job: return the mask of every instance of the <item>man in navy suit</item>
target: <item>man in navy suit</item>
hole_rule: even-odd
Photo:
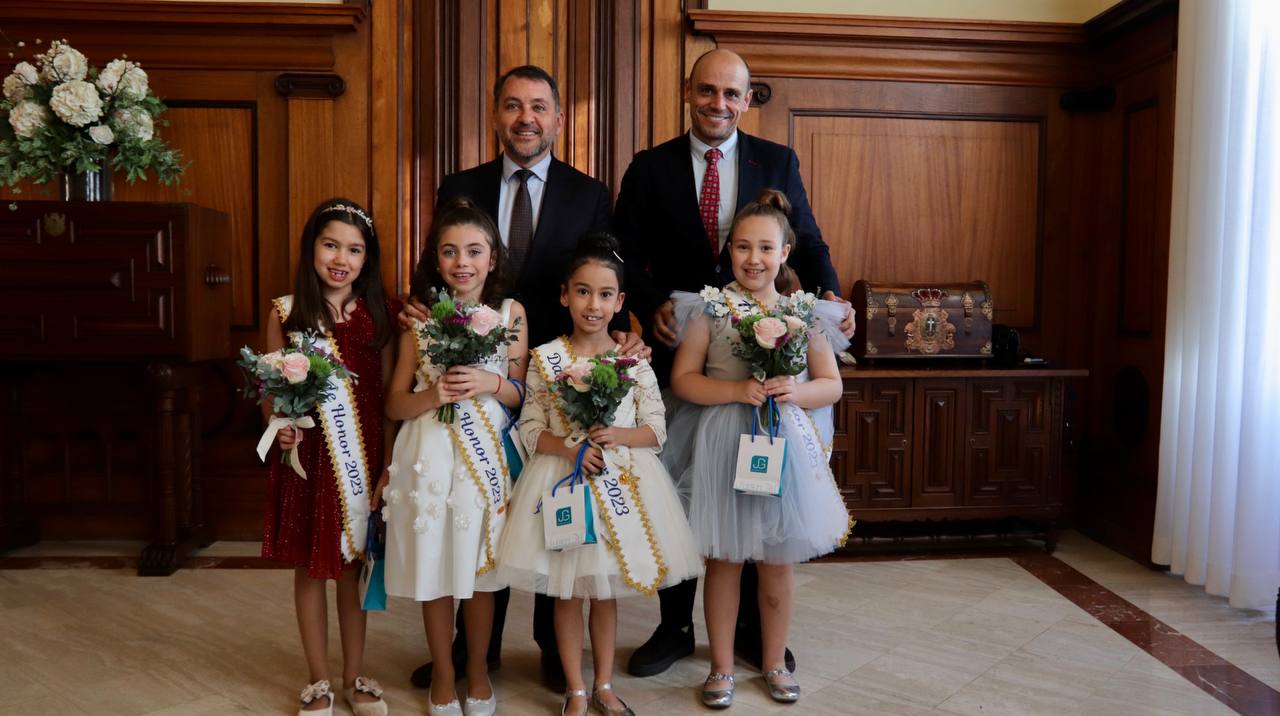
[[[815,222],[800,175],[798,158],[790,148],[741,132],[737,126],[751,99],[749,70],[742,58],[729,50],[712,50],[696,60],[683,92],[690,109],[691,132],[637,154],[624,175],[615,213],[615,229],[623,240],[629,308],[639,317],[647,334],[656,337],[663,346],[654,346],[653,366],[664,386],[668,380],[676,334],[670,294],[675,290],[697,292],[705,285],[722,286],[733,280],[728,250],[723,250],[734,214],[767,187],[785,192],[793,208],[790,219],[797,241],[787,261],[805,289],[838,300],[840,287],[827,247]],[[660,591],[662,621],[650,639],[631,656],[627,671],[636,676],[656,675],[693,650],[692,614],[697,581],[692,579]],[[759,665],[761,644],[756,572],[751,564],[744,568],[736,646],[747,661]],[[841,328],[849,335],[853,331],[852,310],[848,310]],[[787,668],[794,669],[794,657],[786,651]]]
[[[503,154],[494,160],[445,177],[437,191],[436,210],[452,199],[467,197],[496,220],[507,259],[506,279],[512,297],[522,302],[528,318],[529,344],[531,348],[573,331],[572,321],[560,302],[562,274],[581,235],[610,227],[611,191],[605,184],[556,159],[550,151],[564,123],[557,83],[544,69],[527,64],[510,70],[497,80],[494,90],[493,128],[503,147]],[[565,684],[554,631],[554,605],[550,597],[535,596],[534,637],[542,651],[542,681],[553,690],[563,693]],[[491,670],[499,664],[503,631],[510,589],[495,593],[495,610],[488,656]],[[625,314],[615,318],[613,336],[624,353],[647,355],[647,349],[629,329]],[[459,673],[467,655],[460,609],[452,658]],[[413,671],[412,682],[421,689],[430,686],[432,670],[430,662]],[[410,303],[405,313],[424,320],[425,312]]]

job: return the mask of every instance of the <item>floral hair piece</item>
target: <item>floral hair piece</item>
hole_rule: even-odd
[[[364,221],[369,228],[373,228],[372,220],[364,211],[357,207],[344,204],[335,204],[325,208],[324,213],[337,212],[344,212],[358,216]]]

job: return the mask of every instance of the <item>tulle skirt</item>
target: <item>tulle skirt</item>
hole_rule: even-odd
[[[543,516],[535,511],[545,489],[572,471],[573,465],[564,458],[538,454],[531,459],[514,488],[507,524],[498,558],[498,579],[517,589],[563,598],[611,599],[643,594],[628,585],[622,575],[621,565],[606,540],[596,519],[598,543],[559,551],[544,549]],[[639,492],[652,525],[667,572],[661,588],[701,575],[702,559],[669,476],[652,450],[632,449],[634,473],[640,477]]]
[[[742,403],[714,406],[677,408],[677,419],[694,422],[688,415],[696,415],[696,428],[670,431],[674,439],[668,443],[672,461],[680,460],[679,451],[688,452],[688,462],[678,482],[691,490],[689,521],[704,557],[730,561],[759,561],[776,564],[796,564],[830,552],[842,544],[849,534],[850,518],[826,461],[820,459],[816,465],[805,458],[801,445],[816,438],[824,446],[831,444],[830,408],[793,419],[801,409],[788,403],[779,406],[784,412],[780,436],[789,441],[783,468],[783,490],[780,496],[746,494],[735,491],[733,485],[740,436],[750,432],[755,409]]]

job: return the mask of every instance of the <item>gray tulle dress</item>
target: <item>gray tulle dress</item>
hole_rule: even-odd
[[[852,522],[828,464],[833,431],[832,406],[809,411],[788,403],[779,405],[782,415],[780,436],[789,441],[783,468],[784,487],[780,497],[735,492],[733,484],[740,435],[750,433],[755,408],[741,403],[701,407],[680,400],[669,412],[668,440],[662,454],[664,464],[676,480],[677,491],[688,510],[689,521],[702,556],[720,560],[796,564],[831,552],[846,541]],[[737,333],[728,317],[716,318],[701,295],[677,291],[672,294],[680,337],[695,318],[705,315],[710,322],[711,336],[704,371],[711,378],[739,381],[750,376],[748,365],[732,354]],[[845,308],[840,303],[818,300],[812,332],[822,334],[837,352],[847,349],[848,341],[837,329]],[[796,380],[808,380],[804,372]]]

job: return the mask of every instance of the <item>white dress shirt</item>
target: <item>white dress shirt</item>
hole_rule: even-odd
[[[735,131],[731,136],[717,147],[721,151],[722,155],[717,164],[720,183],[719,188],[720,206],[718,216],[719,246],[723,249],[729,233],[737,204],[738,184],[736,146],[738,133]],[[690,131],[689,135],[695,183],[696,198],[700,206],[703,180],[707,169],[705,154],[712,147],[703,142]]]
[[[519,186],[519,181],[515,176],[515,172],[522,168],[504,153],[502,160],[502,180],[500,186],[498,208],[498,226],[504,247],[509,246],[509,232],[515,199]],[[552,155],[548,153],[541,161],[529,168],[533,173],[527,180],[527,187],[530,195],[533,225],[535,233],[540,213],[540,209]]]

